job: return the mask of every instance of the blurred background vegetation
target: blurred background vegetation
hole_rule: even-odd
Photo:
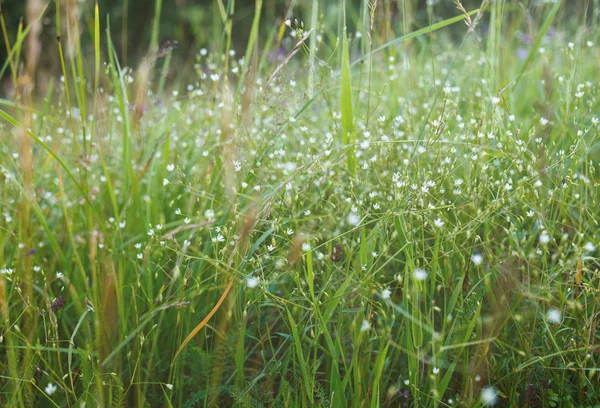
[[[159,11],[160,18],[159,43],[176,40],[180,46],[173,57],[180,67],[191,67],[199,48],[206,48],[212,51],[223,50],[223,15],[229,12],[233,27],[232,49],[244,51],[255,10],[255,0],[98,0],[99,9],[103,25],[101,29],[103,42],[106,23],[110,23],[111,34],[122,65],[135,67],[141,58],[149,52],[154,15]],[[33,4],[44,10],[39,38],[42,48],[37,66],[36,81],[43,92],[45,82],[60,72],[56,40],[56,7],[60,7],[63,20],[78,18],[81,34],[82,54],[93,57],[92,33],[95,0],[0,0],[5,26],[10,45],[15,43],[20,23],[26,28],[32,18],[27,9]],[[374,45],[388,41],[403,34],[460,14],[452,0],[378,0],[375,19],[377,23]],[[319,10],[318,31],[333,38],[327,38],[333,49],[336,40],[335,36],[342,24],[342,1],[332,0],[263,0],[259,48],[267,39],[281,34],[284,21],[290,19],[310,25],[312,8],[316,1]],[[502,1],[507,8],[518,9],[525,13],[534,28],[542,17],[542,5],[555,0],[462,0],[461,2],[468,11],[487,3]],[[376,1],[346,0],[348,32],[363,31],[368,22],[368,5]],[[568,0],[568,7],[562,8],[563,17],[581,17],[585,15],[591,20],[597,21],[600,13],[600,0]],[[455,24],[451,29],[458,40],[464,32],[464,27]],[[6,42],[3,37],[0,59],[4,64],[7,56]],[[289,48],[293,38],[285,38],[280,47]],[[485,34],[487,28],[485,19],[478,28]],[[3,84],[8,82],[8,70],[3,70]],[[186,73],[184,68],[176,74],[180,77]],[[6,92],[0,91],[0,95],[5,96]],[[64,26],[62,37],[66,37]],[[276,55],[278,50],[272,50]]]

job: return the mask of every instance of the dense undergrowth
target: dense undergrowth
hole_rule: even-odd
[[[365,30],[350,34],[327,25],[287,21],[262,45],[252,33],[247,50],[229,51],[227,43],[235,29],[225,22],[222,47],[199,50],[194,75],[169,85],[165,73],[178,70],[170,45],[155,49],[136,69],[121,67],[107,32],[101,35],[98,9],[91,28],[95,54],[64,59],[64,74],[38,103],[29,101],[23,88],[13,100],[1,100],[0,181],[2,224],[0,231],[0,403],[4,406],[390,406],[594,406],[600,403],[598,363],[600,298],[598,208],[600,104],[598,74],[600,26],[561,12],[561,2],[517,7],[509,1],[484,2],[481,12],[456,11],[458,16],[389,42],[380,42],[374,6],[361,9]],[[276,59],[270,49],[289,42],[285,56]],[[451,25],[462,41],[452,41],[445,27]],[[15,51],[8,67],[19,67]]]

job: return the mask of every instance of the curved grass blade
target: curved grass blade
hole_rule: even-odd
[[[183,342],[175,354],[174,361],[183,349],[192,339],[208,322],[216,312],[219,308],[227,296],[233,284],[234,280],[232,279],[226,287],[222,295],[216,304],[206,317],[193,329]]]

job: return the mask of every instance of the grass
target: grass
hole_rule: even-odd
[[[360,34],[335,24],[345,6],[308,1],[311,28],[295,20],[264,29],[258,3],[244,57],[233,52],[235,2],[215,2],[222,34],[207,50],[198,51],[194,75],[169,83],[168,72],[178,70],[173,49],[158,43],[162,2],[155,3],[150,52],[135,70],[122,66],[101,8],[89,10],[90,53],[77,41],[75,56],[67,56],[58,42],[62,76],[39,101],[28,98],[20,58],[29,27],[21,27],[14,42],[4,35],[9,58],[4,64],[16,86],[16,98],[0,100],[0,208],[0,406],[158,406],[162,407],[265,406],[377,407],[382,406],[597,406],[600,402],[598,379],[600,294],[598,211],[600,104],[597,76],[600,38],[598,16],[574,16],[562,2],[530,4],[526,9],[512,2],[484,2],[478,10],[466,10],[459,1],[453,17],[439,18],[436,4],[428,7],[429,26],[418,28],[412,6],[397,7],[402,16],[392,16],[389,5],[363,4],[356,11],[346,4],[347,27],[359,22]],[[56,13],[57,33],[79,41],[80,27]],[[392,39],[385,20],[399,23]],[[273,57],[281,45],[288,55]]]

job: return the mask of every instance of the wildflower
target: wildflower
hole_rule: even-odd
[[[364,332],[370,329],[371,327],[370,323],[365,319],[363,319],[360,330],[362,332]]]
[[[173,384],[165,384],[165,385],[167,389],[172,390],[173,388]]]
[[[309,251],[310,251],[311,247],[309,243],[305,242],[302,245],[302,250],[306,252]]]
[[[419,268],[418,268],[413,271],[413,276],[416,280],[420,281],[424,281],[427,278],[428,274],[426,270]]]
[[[542,126],[545,126],[549,122],[546,118],[542,117],[539,121]]]
[[[549,234],[545,231],[543,231],[540,236],[539,239],[540,243],[544,245],[550,242],[551,238]]]
[[[165,185],[169,184],[169,180],[165,178],[163,180],[163,186],[167,186]]]
[[[481,398],[482,402],[486,405],[494,405],[496,404],[498,399],[496,390],[492,387],[486,387],[482,389],[481,394]]]
[[[480,254],[473,254],[471,258],[472,262],[476,265],[478,265],[482,264],[483,260],[483,256]]]
[[[51,383],[48,383],[44,390],[46,393],[46,394],[50,396],[56,392],[57,388],[57,386]]]
[[[438,219],[434,220],[434,225],[439,228],[443,227],[444,225],[444,220],[443,222],[440,218],[436,218]]]
[[[143,254],[142,253],[138,253],[137,255],[137,259],[143,259]]]
[[[174,164],[168,164],[166,167],[167,171],[172,172],[175,168]]]
[[[255,277],[248,277],[245,279],[245,283],[247,287],[252,289],[253,288],[257,287],[259,283],[259,279]]]
[[[389,299],[391,295],[392,292],[391,291],[389,288],[386,288],[381,291],[381,297],[385,300]]]
[[[215,215],[214,211],[212,209],[208,209],[204,212],[204,216],[208,219],[213,219]]]
[[[592,242],[588,242],[584,245],[584,249],[589,252],[594,251],[595,249],[595,247],[593,243]]]
[[[434,375],[437,375],[440,371],[441,370],[437,367],[434,367],[432,371]]]
[[[561,311],[555,308],[552,308],[547,311],[546,319],[547,317],[548,322],[555,324],[561,323],[562,319],[562,315]]]

